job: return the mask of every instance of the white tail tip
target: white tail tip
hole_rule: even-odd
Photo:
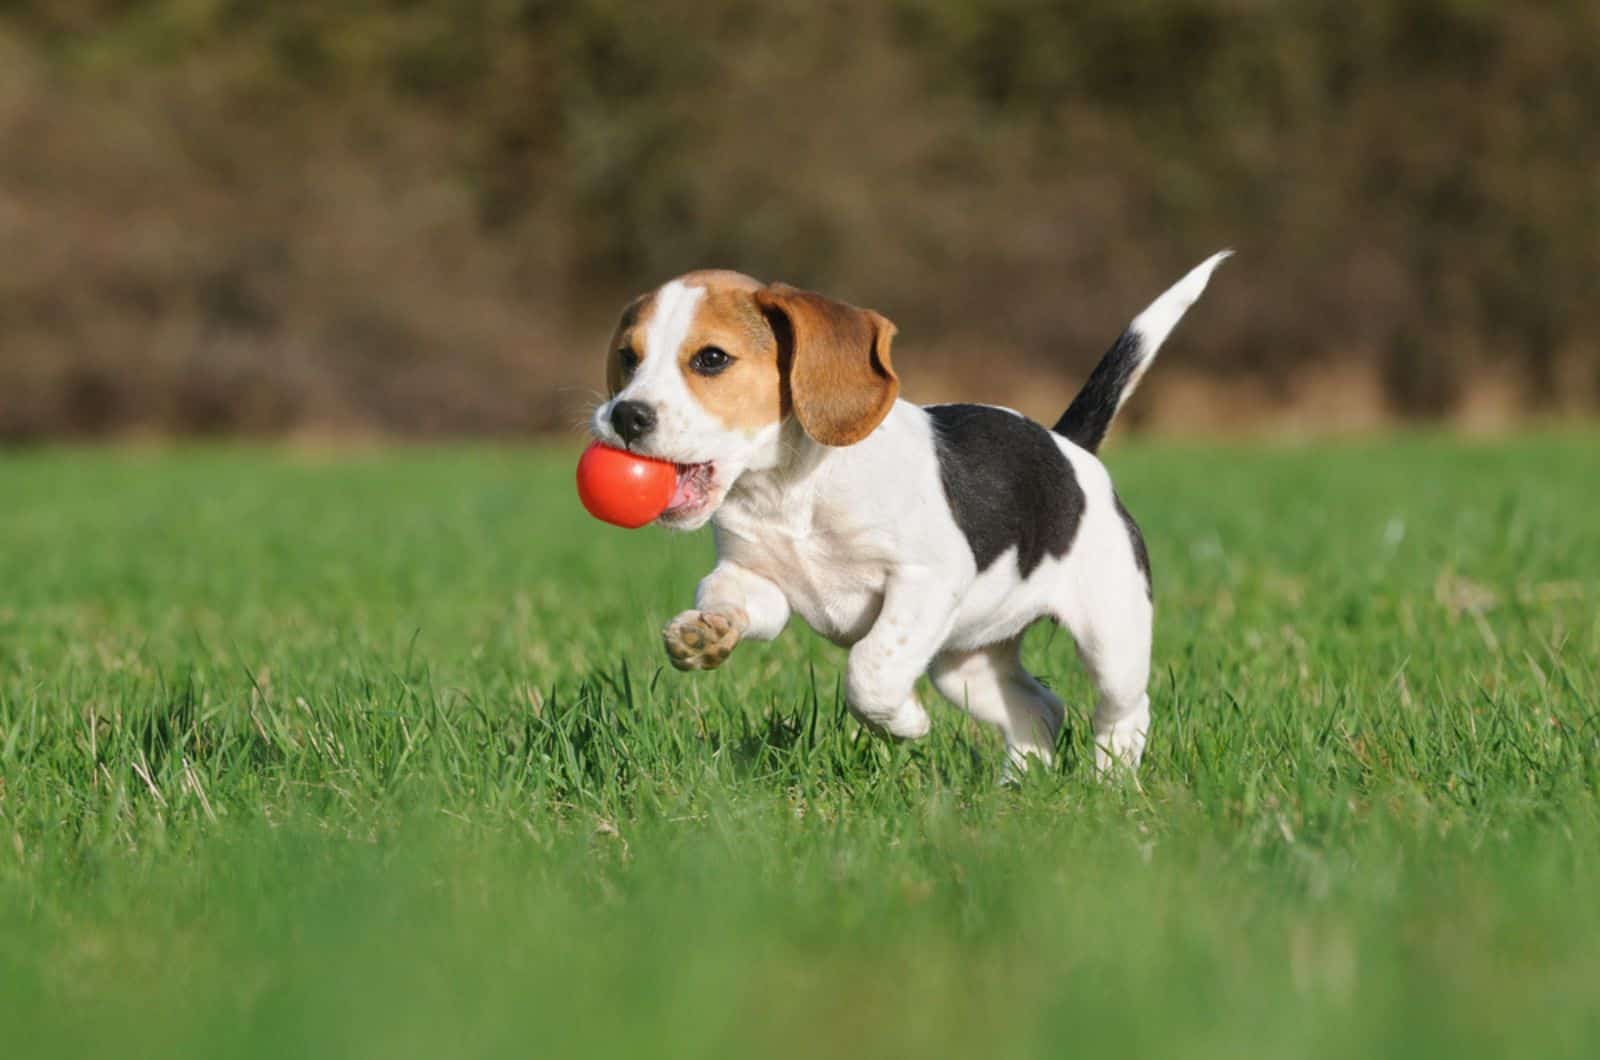
[[[1214,269],[1233,254],[1233,249],[1223,249],[1196,266],[1152,303],[1131,322],[1130,328],[1138,333],[1147,349],[1153,350],[1159,347],[1204,290]]]

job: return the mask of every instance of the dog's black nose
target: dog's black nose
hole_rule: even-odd
[[[649,406],[641,402],[633,401],[623,401],[614,405],[610,420],[614,429],[624,442],[630,445],[646,435],[655,427],[657,420],[655,411]]]

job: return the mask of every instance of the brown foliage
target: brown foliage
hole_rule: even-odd
[[[1375,392],[1404,415],[1455,415],[1487,386],[1525,410],[1591,408],[1600,397],[1600,158],[1600,9],[1593,4],[1487,5],[1466,0],[1271,4],[1245,0],[1047,4],[1036,0],[625,4],[618,0],[373,0],[341,5],[105,0],[9,0],[0,11],[0,437],[151,432],[511,433],[569,427],[602,377],[601,345],[624,298],[685,269],[718,264],[877,307],[900,326],[899,358],[912,396],[953,388],[1050,416],[1119,326],[1187,266],[1223,244],[1240,248],[1153,385],[1146,411],[1173,407],[1185,377],[1217,380],[1317,416],[1318,380],[1374,380],[1330,389],[1329,402]]]

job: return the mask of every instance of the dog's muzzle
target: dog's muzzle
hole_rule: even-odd
[[[627,444],[631,446],[650,433],[656,427],[657,417],[653,408],[639,401],[620,401],[613,406],[610,417],[611,425],[621,439]]]

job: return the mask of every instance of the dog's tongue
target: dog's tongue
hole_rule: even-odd
[[[668,506],[669,511],[678,510],[702,502],[705,497],[705,465],[679,465],[674,492]]]

